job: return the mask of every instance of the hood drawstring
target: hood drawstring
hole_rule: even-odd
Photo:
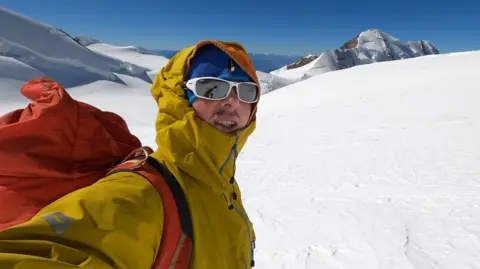
[[[228,156],[226,160],[222,165],[220,168],[219,172],[221,176],[223,173],[223,171],[230,160],[233,154],[234,156],[235,154],[234,164],[234,168],[233,174],[235,174],[235,167],[236,157],[238,156],[237,145],[239,138],[239,136],[237,135],[233,145]]]

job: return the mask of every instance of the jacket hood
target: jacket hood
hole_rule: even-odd
[[[189,70],[190,62],[200,47],[211,44],[224,51],[259,85],[255,69],[243,46],[238,43],[207,40],[184,49],[175,55],[162,69],[157,76],[151,88],[151,92],[159,108],[155,125],[156,131],[156,141],[158,148],[152,156],[159,160],[172,163],[180,170],[202,183],[208,185],[219,193],[226,193],[230,181],[234,178],[235,162],[235,157],[242,149],[248,138],[256,128],[256,112],[258,101],[252,110],[248,126],[234,134],[226,134],[216,129],[196,116],[195,110],[190,106],[188,101],[185,97],[185,93],[183,85],[185,77]]]

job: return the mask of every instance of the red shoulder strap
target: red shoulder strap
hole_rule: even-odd
[[[121,163],[109,171],[108,175],[120,172],[132,172],[140,175],[151,182],[162,198],[164,213],[164,223],[161,243],[159,251],[152,269],[187,269],[190,265],[193,248],[193,233],[191,217],[188,205],[182,189],[180,185],[173,175],[160,163],[149,155],[154,151],[148,147],[144,147],[134,151]]]

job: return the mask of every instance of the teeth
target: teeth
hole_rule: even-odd
[[[235,123],[232,121],[221,121],[217,122],[221,125],[222,125],[226,127],[230,127],[234,125]]]

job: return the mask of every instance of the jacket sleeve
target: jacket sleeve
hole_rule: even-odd
[[[0,268],[5,269],[13,268],[18,269],[36,268],[53,269],[71,268],[94,269],[151,269],[158,251],[161,238],[163,223],[163,211],[161,198],[149,181],[136,174],[128,172],[119,172],[102,179],[91,186],[73,192],[59,199],[43,209],[28,222],[12,227],[0,232]]]

